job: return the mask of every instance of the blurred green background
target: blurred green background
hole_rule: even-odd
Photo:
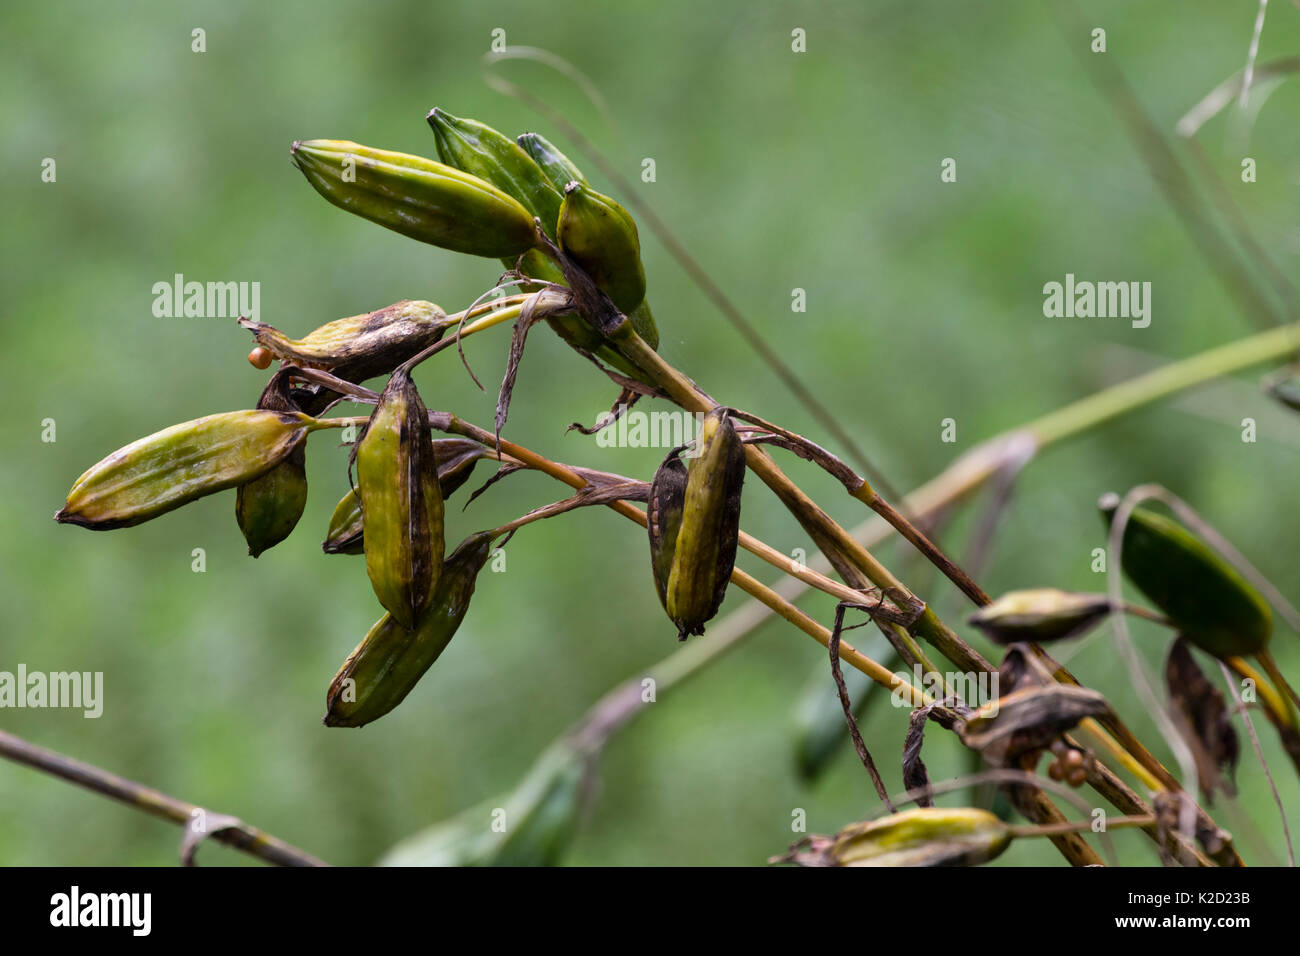
[[[596,509],[528,528],[509,543],[506,574],[485,574],[469,619],[441,660],[398,711],[358,733],[321,726],[326,683],[378,614],[360,558],[322,556],[318,542],[345,484],[345,455],[330,432],[314,437],[307,460],[313,494],[296,535],[254,562],[246,556],[229,491],[135,529],[94,534],[50,520],[74,478],[113,448],[177,421],[253,404],[266,377],[245,362],[250,338],[229,319],[155,319],[151,286],[172,279],[261,282],[261,318],[299,336],[325,321],[416,297],[461,309],[494,281],[500,267],[417,244],[328,206],[287,161],[293,139],[340,138],[433,155],[424,113],[434,104],[514,133],[535,129],[573,146],[527,107],[488,88],[479,68],[493,31],[566,57],[602,90],[614,118],[608,125],[568,80],[531,62],[499,69],[562,111],[600,146],[900,488],[913,488],[979,441],[1145,367],[1141,357],[1182,357],[1254,331],[1200,259],[1043,4],[666,2],[662,4],[551,3],[7,4],[0,13],[5,228],[0,243],[4,281],[0,669],[103,671],[106,703],[98,721],[68,710],[0,711],[0,727],[220,812],[235,814],[335,863],[367,864],[404,836],[513,786],[543,747],[607,689],[673,651],[676,642],[651,588],[643,532]],[[758,864],[791,842],[791,811],[804,808],[810,832],[828,832],[874,811],[876,800],[849,747],[814,786],[793,771],[790,711],[825,653],[790,626],[769,622],[719,664],[659,700],[606,750],[598,797],[566,859],[575,864]],[[1300,422],[1272,408],[1247,374],[1213,393],[1212,418],[1164,403],[1047,452],[1024,472],[982,582],[992,591],[1039,584],[1097,590],[1089,553],[1104,542],[1094,503],[1099,493],[1159,481],[1196,506],[1294,599],[1300,598],[1295,482]],[[1256,3],[1086,3],[1085,21],[1107,29],[1109,51],[1163,130],[1245,59]],[[177,829],[24,768],[0,764],[0,864],[167,864],[175,859]],[[642,226],[646,267],[664,355],[719,398],[825,437]],[[600,448],[565,425],[595,419],[615,390],[542,329],[531,336],[507,435],[556,458],[648,478],[663,450]],[[1295,273],[1300,86],[1284,84],[1266,104],[1248,142],[1260,181],[1243,186],[1223,117],[1207,126],[1201,141],[1258,236],[1288,275]],[[1153,283],[1153,324],[1043,318],[1041,287],[1067,274]],[[419,371],[426,403],[489,425],[508,338],[503,330],[466,341],[466,354],[490,392],[479,392],[450,353]],[[1284,860],[1278,815],[1244,736],[1239,799],[1214,806],[1251,862]],[[1104,630],[1068,653],[1078,676],[1108,693],[1157,755],[1168,758]],[[522,474],[451,517],[451,540],[564,495],[552,482]],[[756,480],[745,493],[744,527],[785,552],[811,545]],[[876,707],[866,736],[895,790],[906,713]],[[968,609],[909,556],[890,545],[880,555],[953,621]],[[786,470],[846,526],[866,515],[812,467],[791,461]],[[1277,4],[1263,32],[1262,60],[1300,51],[1300,12]],[[964,755],[933,728],[925,758],[936,780],[966,772]],[[1263,720],[1260,734],[1287,806],[1300,807],[1300,786]],[[1015,845],[1003,864],[1061,862],[1043,841]],[[1155,864],[1152,845],[1133,833],[1115,835],[1125,862]],[[1281,627],[1275,644],[1284,670],[1300,676],[1297,636]],[[1157,668],[1168,641],[1140,625],[1134,635]],[[943,528],[942,541],[961,555],[971,516]],[[213,845],[202,862],[245,865],[249,859]],[[939,183],[942,158],[958,159],[958,182]],[[1259,442],[1241,442],[1241,418],[1257,418]],[[940,420],[956,418],[958,442],[940,442]],[[771,581],[773,570],[742,553],[741,566]],[[807,313],[790,312],[794,287],[807,290]],[[807,30],[807,53],[791,53],[793,28]],[[43,158],[57,160],[57,183],[40,181]],[[657,182],[640,182],[642,158],[656,160]],[[829,599],[801,603],[829,624]],[[206,53],[191,52],[192,29],[206,30]],[[206,572],[191,571],[192,549],[206,549]],[[57,422],[57,442],[41,442],[45,418]],[[599,189],[612,185],[575,152]]]

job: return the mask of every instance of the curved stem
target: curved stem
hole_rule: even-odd
[[[0,756],[70,782],[186,828],[188,837],[195,822],[211,818],[215,821],[219,815],[89,764],[30,743],[4,731],[0,731]],[[212,839],[276,865],[318,867],[327,864],[278,838],[238,820],[221,817],[226,826],[219,829],[214,826],[209,832]]]

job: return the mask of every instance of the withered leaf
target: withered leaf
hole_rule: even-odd
[[[979,751],[993,764],[1007,764],[1026,752],[1046,747],[1061,734],[1086,718],[1104,715],[1110,709],[1103,695],[1087,688],[1054,683],[1050,685],[1031,686],[1000,695],[997,699],[979,710],[958,727],[959,736],[967,746]]]
[[[927,768],[921,758],[921,750],[923,745],[925,725],[935,705],[931,704],[913,710],[910,717],[902,755],[902,777],[905,788],[909,790],[928,789],[930,785]],[[915,799],[916,806],[933,807],[933,797],[927,793]]]
[[[1240,743],[1222,694],[1207,678],[1193,657],[1188,641],[1181,634],[1172,644],[1166,663],[1165,674],[1170,700],[1171,715],[1190,748],[1196,765],[1199,785],[1207,803],[1218,789],[1231,797],[1237,792],[1231,779],[1240,755]],[[1227,778],[1221,773],[1226,770]]]

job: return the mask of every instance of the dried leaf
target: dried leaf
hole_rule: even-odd
[[[925,725],[935,705],[931,704],[913,710],[910,716],[908,729],[903,750],[902,763],[902,774],[904,787],[909,790],[924,789],[928,790],[930,782],[926,767],[921,757]],[[916,805],[923,807],[933,807],[933,798],[927,793],[915,799]]]
[[[1032,686],[1001,695],[958,726],[958,733],[967,746],[979,751],[992,763],[1002,765],[1011,762],[1024,753],[1046,747],[1062,733],[1069,730],[1085,718],[1102,716],[1110,710],[1103,694],[1081,687],[1054,683],[1049,686]]]
[[[517,471],[525,469],[521,463],[503,462],[496,472],[490,477],[478,488],[470,494],[462,510],[467,509],[472,502],[490,487],[500,480]]]
[[[1166,682],[1170,698],[1171,715],[1190,748],[1196,765],[1199,786],[1208,804],[1217,789],[1230,797],[1237,792],[1231,779],[1240,755],[1240,744],[1222,693],[1209,681],[1193,657],[1188,640],[1180,635],[1171,646],[1165,669]],[[1227,779],[1221,774],[1227,770]]]

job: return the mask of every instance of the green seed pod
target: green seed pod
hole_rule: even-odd
[[[305,466],[305,441],[301,441],[284,459],[263,475],[237,488],[235,510],[237,521],[248,546],[248,553],[254,558],[288,537],[300,519],[306,504],[308,490]],[[290,397],[289,377],[277,372],[266,386],[258,402],[258,408],[283,412],[300,411]]]
[[[872,821],[850,825],[837,834],[830,849],[831,864],[836,866],[921,867],[978,865],[996,859],[1010,844],[1013,836],[1007,825],[992,813],[974,808],[935,808],[909,809]]]
[[[1122,546],[1122,570],[1140,591],[1169,617],[1176,627],[1194,644],[1217,658],[1252,655],[1268,647],[1273,625],[1271,609],[1263,596],[1214,550],[1176,521],[1140,507],[1133,509],[1124,531]],[[1098,502],[1106,525],[1109,529],[1121,499],[1115,494],[1107,494]]]
[[[492,798],[397,844],[379,861],[379,865],[434,867],[467,866],[552,866],[558,864],[576,832],[588,770],[585,754],[565,740],[545,750],[513,792]],[[495,826],[504,809],[504,830]]]
[[[488,182],[516,200],[533,216],[538,218],[546,234],[554,240],[562,197],[557,189],[552,186],[536,163],[510,138],[479,121],[458,118],[435,107],[426,118],[435,135],[439,157],[443,163]],[[541,249],[531,249],[521,257],[503,258],[503,265],[509,269],[518,268],[522,274],[546,282],[564,283],[563,273]],[[541,288],[540,283],[525,289]]]
[[[293,143],[291,158],[317,191],[333,204],[414,239],[457,252],[493,258],[515,258],[537,244],[531,215],[520,203],[483,179],[422,157],[368,147],[348,141],[316,140]]]
[[[649,493],[647,509],[647,527],[650,545],[653,578],[661,604],[667,611],[667,592],[684,506],[688,475],[687,469],[675,452],[665,459],[654,476]]]
[[[621,313],[629,314],[645,299],[646,281],[640,254],[640,245],[635,222],[625,209],[614,200],[575,180],[566,186],[559,218],[558,239],[561,249],[576,262],[609,297]]]
[[[475,120],[459,118],[435,107],[427,116],[427,121],[434,133],[439,157],[443,163],[486,181],[517,200],[534,216],[538,217],[546,234],[554,239],[562,198],[560,193],[548,180],[539,165],[513,140],[494,129]]]
[[[492,456],[488,448],[470,439],[453,437],[433,440],[434,456],[437,461],[437,471],[440,488],[445,501],[468,480],[478,460]],[[363,520],[360,499],[356,489],[350,489],[339,502],[333,513],[322,549],[326,554],[361,554],[364,550]]]
[[[590,353],[627,376],[645,382],[644,373],[577,314],[548,317],[548,323],[569,345]],[[525,133],[518,138],[518,145],[532,158],[555,191],[562,191],[571,182],[577,181],[585,186],[587,182],[576,166],[538,133]],[[536,250],[525,256],[520,268],[523,274],[551,283],[565,284],[563,273],[548,257]],[[659,334],[647,300],[643,300],[627,315],[634,329],[651,347],[657,349],[659,342]],[[548,226],[548,235],[555,236]]]
[[[518,144],[494,129],[476,121],[458,118],[436,108],[426,117],[436,136],[439,156],[443,163],[487,181],[514,198],[540,220],[547,235],[554,239],[562,201],[560,192],[570,180],[554,185],[536,161]],[[568,315],[551,318],[550,323],[569,343],[592,353],[625,374],[639,378],[640,371],[579,316]],[[519,261],[517,257],[503,260],[503,264],[541,282],[564,284],[563,272],[541,250],[531,249]],[[658,333],[648,304],[638,299],[639,304],[628,314],[634,328],[655,349],[658,345]]]
[[[492,536],[482,531],[464,540],[447,558],[429,607],[421,614],[413,631],[402,626],[390,612],[378,621],[344,663],[327,690],[327,713],[323,722],[328,726],[359,727],[383,717],[401,702],[442,653],[465,618],[478,576],[491,552]]]
[[[247,410],[217,414],[175,425],[119,449],[86,471],[73,485],[63,509],[55,515],[55,520],[100,531],[136,525],[207,495],[248,482],[264,474],[288,456],[313,428],[314,420],[300,413],[260,410]]]
[[[539,133],[530,132],[520,135],[517,139],[518,145],[538,166],[550,184],[558,193],[562,193],[567,184],[575,181],[587,185],[587,180],[574,163]]]
[[[733,568],[739,535],[740,502],[745,470],[744,446],[725,408],[713,408],[705,417],[696,440],[697,455],[689,463],[682,505],[682,514],[673,552],[672,565],[665,588],[665,606],[669,616],[679,628],[679,639],[704,632],[704,625],[719,611]]]
[[[335,320],[319,327],[300,340],[293,340],[272,326],[245,318],[239,320],[239,324],[252,331],[256,342],[279,359],[302,366],[324,369],[347,381],[361,382],[389,371],[440,340],[451,325],[444,311],[433,302],[404,300],[377,311]]]
[[[357,489],[353,488],[347,491],[332,513],[327,532],[326,538],[322,543],[322,550],[327,554],[344,554],[355,555],[364,553],[363,520],[359,494]]]
[[[378,600],[403,628],[411,629],[432,598],[444,554],[444,506],[437,475],[427,411],[409,374],[401,367],[391,377],[356,448],[357,479],[362,506],[367,571]]]
[[[1008,592],[970,616],[968,622],[982,631],[994,641],[1003,645],[1020,642],[1050,642],[1084,633],[1111,613],[1111,603],[1106,595],[1069,592],[1052,588],[1041,588]]]

